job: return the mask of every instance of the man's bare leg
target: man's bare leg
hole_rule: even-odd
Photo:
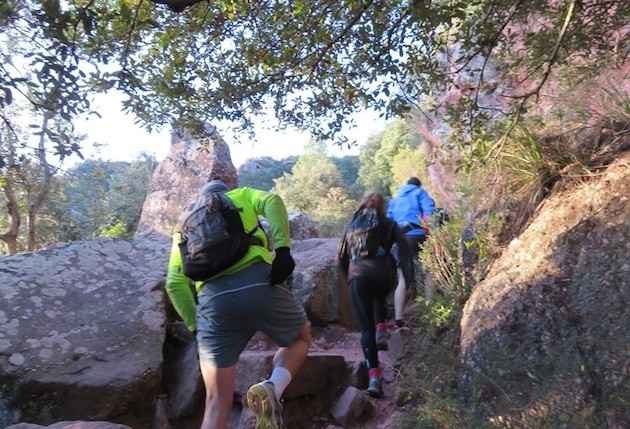
[[[297,373],[299,369],[306,359],[311,341],[310,327],[307,321],[301,328],[297,338],[291,345],[279,349],[274,356],[272,373],[269,379],[273,384],[275,396],[279,400],[291,380]]]
[[[297,338],[291,345],[279,349],[276,353],[273,360],[273,370],[269,379],[251,386],[247,393],[247,399],[248,405],[257,418],[257,427],[261,427],[279,429],[282,425],[282,407],[280,399],[284,391],[291,381],[292,377],[297,374],[300,367],[306,359],[311,340],[310,327],[306,321],[301,328]]]
[[[286,368],[293,377],[306,359],[311,341],[310,325],[306,322],[301,328],[297,338],[291,345],[279,349],[276,353],[273,360],[273,368],[280,367]]]
[[[200,359],[200,367],[206,391],[205,409],[201,429],[227,429],[229,415],[232,405],[233,399],[235,366],[224,368],[218,368]]]

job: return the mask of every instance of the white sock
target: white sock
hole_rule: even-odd
[[[276,397],[279,401],[284,391],[289,384],[292,378],[290,371],[283,367],[275,367],[269,379],[274,385],[274,389]]]

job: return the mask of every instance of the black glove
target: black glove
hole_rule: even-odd
[[[287,247],[280,247],[275,250],[276,255],[271,268],[270,284],[275,285],[284,282],[292,273],[295,267],[295,263],[290,253],[290,249]]]

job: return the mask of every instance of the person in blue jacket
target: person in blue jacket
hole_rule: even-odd
[[[421,181],[416,177],[411,177],[406,184],[399,188],[394,198],[390,199],[386,216],[396,222],[399,228],[403,231],[410,250],[417,255],[426,239],[429,232],[427,225],[429,218],[435,211],[435,203],[433,199],[423,187]],[[406,281],[399,271],[398,284],[394,294],[394,303],[396,326],[401,328],[404,324],[403,317],[406,293]],[[385,347],[386,337],[381,336],[381,346]]]

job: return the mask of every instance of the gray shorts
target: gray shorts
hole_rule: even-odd
[[[284,285],[269,286],[270,265],[263,263],[257,263],[234,274],[217,278],[206,283],[199,292],[196,315],[198,352],[201,359],[219,368],[225,368],[235,365],[248,342],[257,331],[261,331],[270,339],[283,348],[294,342],[307,319],[303,308],[289,289]]]

